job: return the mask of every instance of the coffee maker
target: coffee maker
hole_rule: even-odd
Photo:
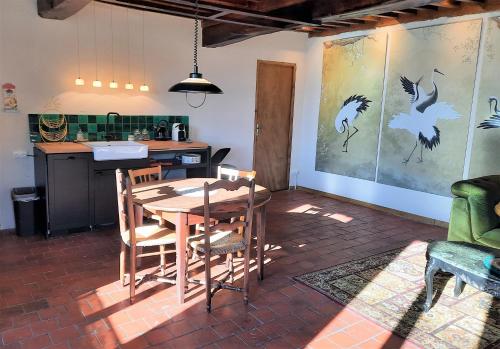
[[[187,137],[185,125],[182,123],[173,123],[172,128],[172,140],[177,141],[186,141]]]
[[[165,120],[163,120],[159,122],[157,126],[155,126],[155,140],[163,141],[166,140],[170,140],[171,138],[169,134],[168,126],[168,122]]]

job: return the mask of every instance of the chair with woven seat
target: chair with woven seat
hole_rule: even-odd
[[[116,169],[116,176],[118,204],[119,223],[121,238],[120,265],[120,280],[123,286],[125,286],[125,273],[126,251],[128,246],[130,253],[129,274],[130,298],[131,304],[135,298],[136,278],[136,270],[137,260],[141,258],[160,255],[160,268],[162,277],[157,280],[170,283],[175,283],[175,279],[169,279],[165,277],[165,256],[169,253],[175,253],[175,248],[167,250],[165,246],[175,244],[176,240],[176,235],[174,231],[158,224],[136,226],[135,221],[135,212],[132,197],[132,188],[130,178],[125,179],[124,173],[120,169]],[[144,253],[137,250],[145,247],[158,247],[159,251]]]
[[[187,278],[187,282],[206,285],[206,311],[211,312],[211,299],[219,289],[228,289],[243,292],[245,305],[248,303],[249,279],[249,270],[254,199],[255,181],[241,178],[235,181],[220,180],[210,184],[206,182],[204,186],[204,222],[205,228],[203,232],[188,239],[188,257],[204,259],[205,269],[205,281]],[[227,268],[226,275],[220,280],[212,280],[210,266],[211,256],[227,255]],[[233,286],[234,276],[233,253],[244,252],[244,283],[243,288]],[[242,190],[241,199],[236,202],[224,202],[210,203],[210,193],[217,190],[225,190],[229,191]],[[230,223],[218,223],[210,226],[210,222],[214,219],[220,221],[230,219]],[[237,233],[241,227],[244,234]],[[239,219],[244,214],[244,220]],[[229,277],[230,284],[226,283]]]
[[[241,170],[231,167],[225,167],[225,165],[217,166],[217,179],[226,179],[232,181],[234,181],[240,178],[245,178],[249,180],[255,179],[256,171],[252,170],[251,171]],[[196,232],[197,234],[204,229],[204,224],[202,223],[196,225]],[[245,219],[242,216],[241,219]],[[241,228],[240,231],[241,234]]]
[[[128,173],[132,186],[140,183],[144,183],[161,180],[162,178],[162,170],[161,166],[156,166],[154,167],[138,169],[129,169]],[[138,218],[137,225],[142,225],[142,217],[150,218],[158,221],[162,224],[166,223],[159,216],[151,214],[150,212],[143,210],[141,206],[136,206],[136,217]]]

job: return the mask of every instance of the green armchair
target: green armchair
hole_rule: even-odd
[[[451,188],[452,193],[456,196],[453,200],[448,233],[448,241],[463,241],[500,249],[500,218],[495,212],[495,206],[500,200],[500,175],[495,175],[460,181],[453,184]]]

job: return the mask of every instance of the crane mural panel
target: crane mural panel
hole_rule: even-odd
[[[474,129],[470,168],[468,176],[469,178],[500,173],[500,155],[498,155],[498,149],[500,149],[500,111],[499,107],[500,87],[500,82],[498,78],[498,68],[500,65],[500,47],[498,44],[500,41],[500,17],[494,17],[488,19],[485,23],[486,27],[484,32],[486,32],[483,63],[478,76],[480,76],[475,125]]]
[[[382,128],[377,181],[381,183],[444,196],[451,196],[450,185],[463,177],[469,124],[474,87],[481,29],[481,20],[466,21],[391,32],[389,36],[389,62],[386,89],[386,95]]]
[[[315,170],[374,181],[375,177],[381,114],[381,107],[385,66],[387,39],[387,33],[378,33],[373,35],[325,42],[323,52],[322,86],[318,126],[318,132]]]

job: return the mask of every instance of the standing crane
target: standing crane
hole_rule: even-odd
[[[436,124],[438,119],[446,119],[450,120],[459,118],[460,116],[451,105],[445,102],[437,102],[438,96],[438,89],[434,79],[434,73],[445,75],[435,68],[434,68],[431,75],[431,80],[433,87],[431,92],[427,93],[420,84],[422,77],[415,82],[411,81],[404,76],[400,78],[404,91],[410,95],[410,101],[411,105],[409,114],[403,113],[394,116],[389,123],[389,127],[395,129],[403,129],[414,135],[416,138],[415,144],[408,157],[403,160],[403,164],[407,164],[413,155],[419,143],[421,144],[421,152],[417,162],[423,162],[423,148],[432,150],[440,144],[440,131]]]
[[[493,114],[487,119],[480,123],[481,124],[477,127],[479,128],[487,129],[496,128],[500,128],[500,110],[498,110],[498,100],[497,98],[492,96],[489,99],[490,110]],[[494,108],[493,106],[494,103]]]
[[[349,140],[360,130],[353,125],[355,119],[357,119],[359,115],[367,109],[371,101],[364,96],[360,95],[352,95],[344,101],[343,105],[339,111],[335,119],[335,127],[338,133],[344,134],[343,133],[347,132],[346,139],[343,144],[343,152],[348,152],[348,146]],[[351,125],[355,132],[350,133],[350,129]]]

